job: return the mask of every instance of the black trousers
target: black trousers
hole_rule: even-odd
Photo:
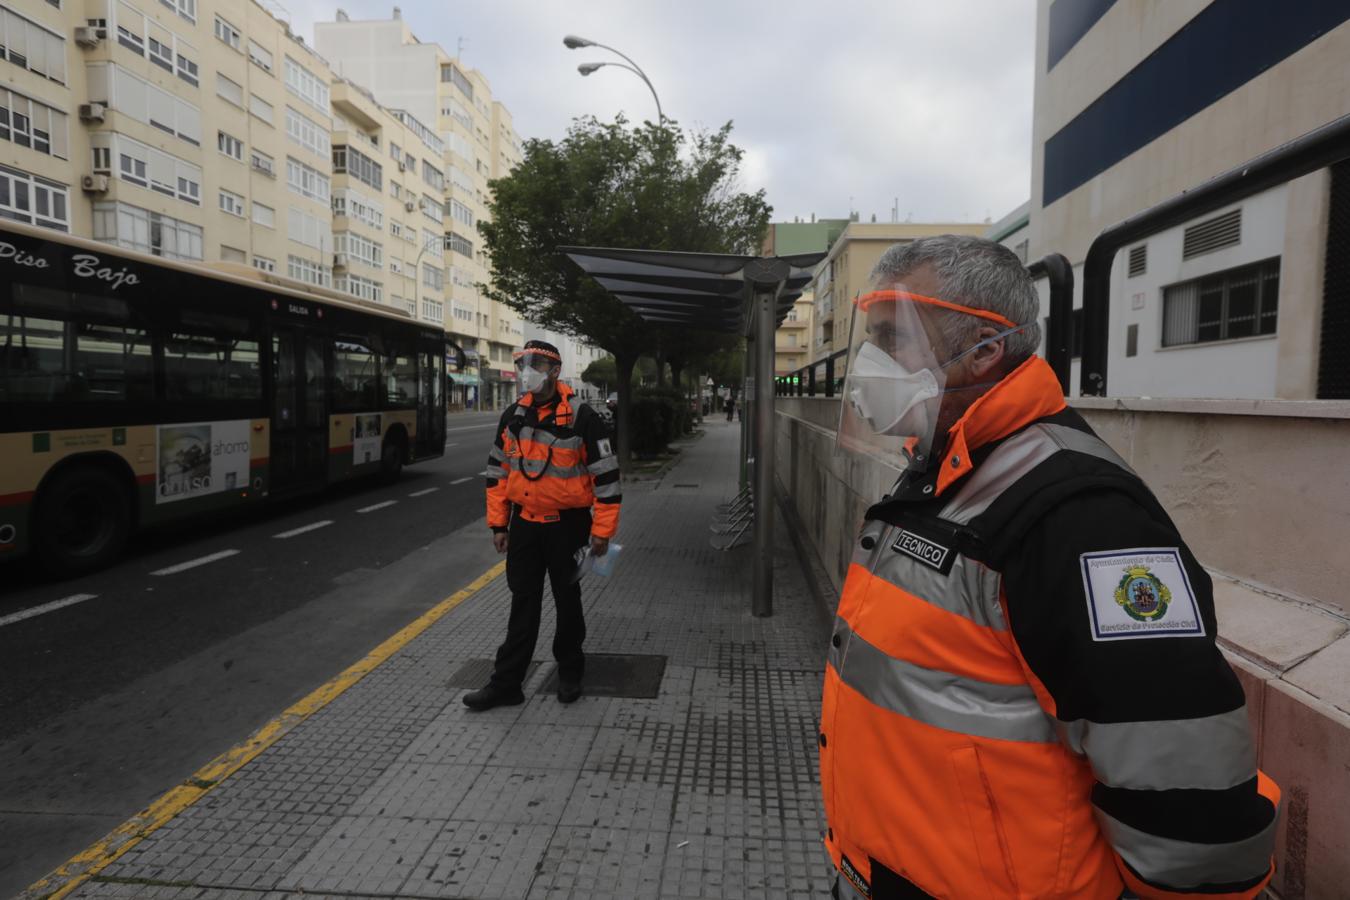
[[[551,584],[557,615],[557,626],[553,642],[553,654],[558,664],[560,682],[580,682],[584,672],[584,655],[582,648],[586,633],[579,583],[571,582],[576,569],[574,553],[589,541],[592,517],[588,509],[561,510],[559,522],[545,523],[529,522],[514,514],[510,526],[506,573],[512,599],[506,639],[497,651],[492,683],[505,689],[518,688],[523,681],[535,648],[541,623],[544,580],[546,573]]]

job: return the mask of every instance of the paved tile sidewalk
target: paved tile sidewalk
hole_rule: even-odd
[[[370,897],[501,898],[819,898],[828,894],[815,745],[825,642],[827,637],[780,518],[774,618],[754,619],[749,611],[750,548],[720,553],[708,547],[713,506],[735,494],[737,427],[714,421],[660,483],[628,483],[620,535],[624,555],[612,579],[589,578],[585,588],[589,652],[664,655],[668,661],[657,699],[584,698],[568,707],[537,691],[554,669],[548,654],[554,625],[548,600],[537,656],[543,663],[526,685],[527,704],[474,715],[446,680],[467,661],[491,657],[504,632],[508,600],[503,577],[451,612],[357,684],[77,891],[75,897],[195,898]]]

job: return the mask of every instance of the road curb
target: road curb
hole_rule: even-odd
[[[290,707],[243,742],[217,757],[104,837],[25,890],[20,896],[21,900],[61,900],[155,831],[167,823],[314,714],[325,707],[454,609],[486,587],[505,571],[505,562],[500,562],[489,569],[466,587],[446,598],[379,645],[359,661]]]

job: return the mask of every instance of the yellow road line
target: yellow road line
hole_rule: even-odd
[[[506,563],[501,562],[491,568],[468,586],[445,599],[381,644],[358,662],[290,707],[244,742],[221,755],[100,840],[27,889],[22,897],[60,900],[210,791],[222,781],[259,755],[304,720],[330,703],[440,619],[502,574]]]

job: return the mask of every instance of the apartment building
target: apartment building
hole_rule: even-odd
[[[441,141],[433,131],[404,110],[388,110],[377,103],[369,90],[336,76],[331,91],[333,126],[331,135],[332,193],[335,287],[360,298],[397,307],[424,321],[443,325],[445,316],[446,276],[443,197],[445,188]]]
[[[851,323],[852,300],[869,289],[869,273],[885,251],[893,245],[924,236],[939,234],[983,235],[988,227],[984,224],[958,223],[861,223],[856,221],[849,224],[832,240],[826,257],[816,268],[813,279],[808,287],[815,299],[810,356],[812,362],[822,360],[833,354],[847,350]]]
[[[795,302],[775,334],[775,375],[783,375],[795,371],[809,364],[811,360],[811,345],[815,304],[815,299],[810,290],[805,290]]]
[[[64,230],[167,258],[239,262],[318,285],[332,285],[332,246],[328,147],[328,67],[268,10],[254,1],[229,4],[189,0],[31,0],[0,5],[6,84],[0,131],[0,215]],[[305,116],[314,127],[302,139],[287,127],[292,111]]]
[[[1081,309],[1082,266],[1092,241],[1105,229],[1350,112],[1350,7],[1343,3],[1270,4],[1256,0],[1181,0],[1165,3],[1038,0],[1031,199],[1027,235],[1031,259],[1062,252],[1075,265],[1076,307]],[[1112,395],[1236,399],[1350,399],[1350,381],[1341,348],[1350,334],[1345,268],[1335,262],[1350,228],[1350,163],[1342,162],[1139,240],[1118,253],[1111,276],[1108,352],[1109,389]],[[1079,365],[1075,359],[1071,390],[1079,389]]]
[[[493,97],[488,80],[479,72],[466,66],[435,44],[420,42],[396,9],[391,19],[354,21],[339,9],[334,21],[315,24],[315,47],[332,61],[338,75],[368,88],[376,101],[431,126],[442,145],[439,168],[445,178],[444,209],[446,328],[466,352],[468,366],[455,375],[454,400],[467,405],[494,409],[514,399],[516,388],[511,353],[524,341],[524,324],[517,312],[486,298],[478,286],[490,281],[490,263],[478,239],[477,224],[487,215],[488,181],[507,174],[521,159],[520,141],[508,110]]]

